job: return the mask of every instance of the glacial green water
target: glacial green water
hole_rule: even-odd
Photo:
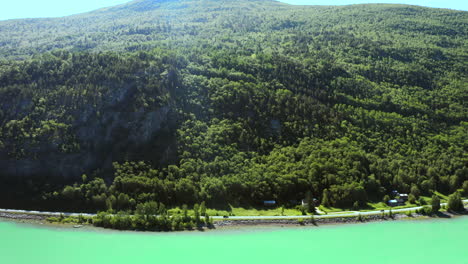
[[[155,233],[119,232],[101,230],[93,231],[78,229],[45,228],[8,222],[0,222],[0,263],[18,264],[27,263],[81,263],[200,263],[240,264],[249,263],[280,263],[284,264],[297,263],[392,263],[453,263],[464,264],[468,263],[468,217],[462,217],[457,219],[447,220],[413,221],[401,221],[352,225],[294,228],[271,228],[228,230],[203,232]]]

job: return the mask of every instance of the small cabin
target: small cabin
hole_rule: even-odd
[[[404,202],[408,201],[408,194],[399,194],[399,199],[400,199]]]
[[[394,207],[394,206],[398,206],[399,205],[399,201],[395,199],[391,200],[390,199],[387,203],[388,205]]]
[[[264,202],[263,200],[263,205],[266,206],[274,206],[276,205],[276,201],[274,200],[265,200]]]

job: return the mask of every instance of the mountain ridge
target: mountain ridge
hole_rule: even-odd
[[[147,11],[131,13],[128,8],[148,1],[134,1],[129,3],[71,16],[59,18],[32,19],[9,21],[0,21],[0,56],[19,59],[27,57],[34,53],[49,51],[55,48],[62,48],[76,50],[93,50],[97,51],[112,50],[107,43],[100,41],[88,41],[82,36],[89,36],[89,38],[100,38],[103,33],[118,39],[120,47],[124,47],[126,43],[135,41],[121,35],[120,31],[130,29],[140,24],[157,34],[156,28],[157,24],[171,23],[182,26],[193,25],[196,29],[207,23],[220,26],[223,20],[221,16],[232,17],[239,16],[225,10],[211,11],[217,16],[206,20],[204,13],[207,8],[213,5],[216,10],[221,4],[216,1],[201,1],[205,5],[195,5],[196,1],[185,1],[192,4],[181,9],[163,9],[168,5],[180,2],[168,1],[163,2],[162,7]],[[328,21],[327,14],[336,10],[346,13],[352,13],[356,10],[368,10],[373,17],[378,12],[394,12],[400,10],[412,10],[418,13],[429,15],[439,9],[389,4],[352,5],[348,6],[312,6],[302,7],[290,5],[274,1],[235,1],[235,3],[243,3],[247,9],[240,8],[231,1],[223,1],[224,5],[238,12],[247,11],[243,17],[249,19],[249,23],[258,23],[262,24],[262,19],[258,16],[262,11],[257,14],[248,10],[248,6],[254,6],[259,3],[268,3],[270,10],[275,10],[275,17],[281,17],[282,11],[286,14],[291,13],[292,16],[303,16],[302,21],[307,21],[306,15],[318,16],[315,21],[322,19]],[[466,20],[464,11],[445,11],[452,16],[458,16]],[[193,17],[195,13],[199,15],[190,22],[186,17]],[[140,38],[137,42],[148,42]],[[404,13],[400,14],[395,14],[404,17]],[[153,35],[152,39],[158,37]],[[320,23],[316,23],[319,28]],[[258,10],[262,10],[259,6]]]

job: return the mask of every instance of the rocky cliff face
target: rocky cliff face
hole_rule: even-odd
[[[152,100],[165,91],[162,84],[153,89],[130,79],[122,83],[108,82],[100,87],[93,87],[80,90],[75,83],[69,90],[80,95],[70,98],[56,93],[60,88],[52,83],[43,85],[52,87],[35,90],[36,95],[28,93],[18,97],[4,98],[0,110],[0,122],[3,126],[0,130],[0,176],[21,177],[40,176],[70,178],[75,178],[99,168],[104,169],[111,167],[113,161],[121,161],[135,158],[156,159],[160,161],[169,158],[170,144],[167,134],[172,129],[174,118],[169,121],[173,108],[170,101],[153,103],[142,106],[138,103],[145,95]],[[167,144],[157,144],[163,139]],[[146,93],[138,90],[147,89]],[[36,84],[37,79],[30,82]]]
[[[113,161],[129,159],[134,155],[146,155],[138,150],[158,140],[158,133],[163,129],[169,129],[169,115],[172,108],[168,105],[152,111],[141,110],[134,112],[106,111],[99,118],[95,118],[96,113],[92,110],[85,111],[81,119],[72,125],[72,131],[76,131],[74,135],[75,140],[79,145],[79,149],[70,153],[63,153],[60,149],[60,144],[47,147],[48,153],[42,152],[38,155],[12,158],[5,154],[8,150],[4,149],[0,161],[3,176],[23,177],[36,176],[48,176],[55,177],[76,178],[85,173],[98,168],[109,168]],[[153,149],[154,152],[165,153],[168,149]],[[40,142],[39,145],[50,145],[50,142]],[[26,149],[25,151],[31,153],[34,149]]]

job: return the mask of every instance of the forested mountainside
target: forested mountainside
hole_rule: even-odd
[[[369,201],[380,200],[393,189],[418,195],[435,192],[450,193],[468,185],[468,12],[400,5],[294,6],[267,0],[216,1],[212,0],[137,0],[127,4],[63,18],[0,21],[0,206],[100,210],[112,207],[121,210],[134,210],[137,204],[155,201],[171,206],[205,201],[210,207],[225,204],[250,205],[274,198],[280,205],[301,199],[309,192],[325,204],[342,208],[366,206]]]

